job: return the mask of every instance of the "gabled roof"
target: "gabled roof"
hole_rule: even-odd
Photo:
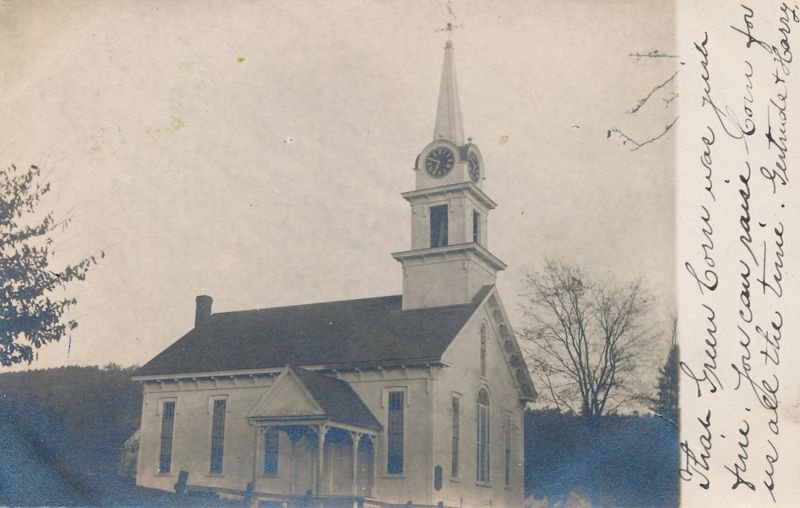
[[[497,327],[498,339],[502,345],[501,350],[518,391],[522,400],[533,401],[538,397],[527,366],[524,361],[522,352],[515,338],[513,330],[502,305],[499,294],[495,293],[488,299],[486,309],[490,314],[492,323]]]
[[[348,383],[330,376],[297,367],[287,366],[273,385],[262,397],[250,413],[249,418],[264,421],[282,422],[300,418],[307,419],[323,419],[377,431],[383,427]],[[295,390],[302,390],[310,399],[303,405],[302,397],[285,397],[292,387],[280,386],[293,384]],[[280,409],[284,404],[292,404],[291,408]]]
[[[309,392],[322,408],[326,415],[332,419],[346,423],[350,423],[377,430],[381,430],[382,426],[349,384],[345,381],[315,372],[300,368],[295,368],[295,372]]]
[[[438,361],[448,346],[494,286],[484,286],[469,304],[402,311],[402,296],[393,296],[214,314],[147,363],[136,373],[137,377],[281,368],[287,365],[316,366],[333,368],[402,365]]]

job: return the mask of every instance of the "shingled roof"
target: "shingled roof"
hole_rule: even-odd
[[[306,388],[331,420],[363,427],[375,430],[382,430],[381,425],[366,405],[347,382],[315,372],[299,368],[293,368],[295,372]]]
[[[328,367],[333,368],[407,364],[438,361],[448,346],[494,286],[484,286],[469,304],[403,311],[401,295],[393,296],[214,314],[143,366],[135,375],[143,377],[165,375],[279,368],[287,365]]]

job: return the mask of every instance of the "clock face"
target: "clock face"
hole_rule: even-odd
[[[437,179],[444,176],[454,167],[455,157],[453,151],[446,147],[437,147],[430,152],[426,158],[425,163],[426,172]]]
[[[468,159],[468,164],[469,174],[472,180],[476,183],[480,180],[481,174],[480,164],[477,156],[474,152],[469,154]]]

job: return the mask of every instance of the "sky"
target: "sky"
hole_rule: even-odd
[[[0,0],[0,112],[0,164],[39,165],[54,188],[43,206],[73,220],[69,229],[56,235],[56,267],[104,251],[105,259],[70,290],[79,303],[69,316],[80,323],[70,338],[40,350],[34,368],[68,365],[143,364],[192,328],[196,294],[212,295],[215,312],[397,294],[401,288],[401,267],[389,254],[410,247],[410,209],[399,193],[414,189],[414,158],[432,139],[445,33],[438,31],[448,20],[445,1],[199,1],[29,2]],[[485,192],[500,205],[489,215],[489,249],[509,266],[498,278],[498,288],[515,327],[520,328],[522,279],[526,271],[540,269],[546,257],[577,264],[601,278],[624,282],[642,276],[658,299],[658,320],[674,313],[674,132],[633,152],[611,128],[616,127],[639,141],[659,134],[676,116],[668,83],[635,113],[629,113],[650,91],[677,71],[677,58],[638,58],[630,53],[674,54],[674,8],[661,0],[453,2],[455,55],[465,133],[481,148],[486,168]]]

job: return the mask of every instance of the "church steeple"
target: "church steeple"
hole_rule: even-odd
[[[484,285],[494,285],[497,271],[505,269],[505,264],[488,251],[488,214],[496,205],[481,189],[486,173],[479,148],[468,139],[465,144],[455,69],[453,43],[448,39],[445,49],[433,141],[424,148],[417,158],[414,170],[416,174],[416,189],[402,194],[411,206],[411,250],[392,254],[403,266],[403,310],[463,304],[470,302]],[[451,32],[455,27],[449,22],[445,31]]]
[[[448,140],[459,146],[464,145],[464,137],[455,66],[453,42],[449,39],[445,45],[445,51],[441,77],[437,111],[433,141],[442,140]]]

